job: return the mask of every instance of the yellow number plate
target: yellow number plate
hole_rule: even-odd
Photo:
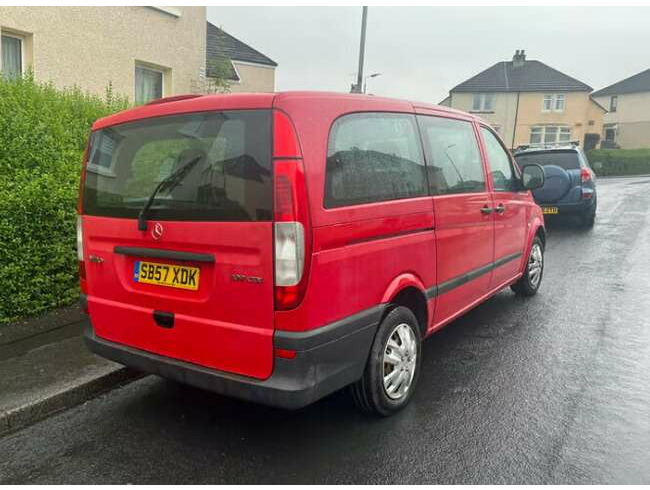
[[[192,267],[169,264],[165,264],[142,261],[135,261],[134,274],[133,278],[135,282],[144,283],[176,288],[192,290],[198,290],[199,283],[200,269],[196,267]]]
[[[557,207],[544,207],[542,208],[543,214],[558,214],[559,211]]]

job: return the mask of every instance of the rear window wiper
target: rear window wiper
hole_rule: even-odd
[[[203,157],[201,154],[189,161],[170,175],[164,179],[156,186],[145,204],[138,215],[138,231],[147,231],[147,220],[146,216],[155,199],[156,195],[162,190],[166,189],[171,190],[176,187]]]

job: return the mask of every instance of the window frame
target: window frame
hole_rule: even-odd
[[[618,112],[617,111],[618,103],[618,95],[612,95],[610,98],[610,107],[609,112],[614,113]]]
[[[21,61],[20,74],[21,78],[25,73],[25,68],[26,70],[25,63],[25,37],[2,30],[0,30],[0,47],[2,43],[2,37],[7,37],[11,38],[16,39],[20,42],[20,59]],[[1,57],[0,58],[0,73],[2,70],[3,65]]]
[[[430,197],[430,192],[425,151],[423,145],[420,128],[417,121],[417,112],[407,112],[391,110],[352,110],[354,111],[339,114],[333,119],[329,125],[326,142],[325,159],[323,170],[322,193],[321,207],[328,212],[333,212],[361,206],[374,206],[388,204],[392,204]],[[342,204],[334,204],[328,203],[328,194],[327,196],[328,185],[327,162],[332,132],[337,122],[346,117],[365,114],[376,115],[394,115],[411,117],[414,124],[415,136],[424,171],[424,194],[417,196],[409,196],[376,201]]]
[[[446,115],[425,113],[416,113],[415,114],[418,127],[420,140],[425,161],[428,195],[431,197],[438,197],[457,196],[481,194],[489,192],[490,188],[488,182],[487,168],[483,156],[483,151],[481,147],[481,141],[480,131],[475,121],[466,119],[451,117]],[[441,119],[457,122],[467,123],[471,128],[476,146],[481,167],[481,171],[483,176],[483,190],[476,190],[460,192],[440,193],[434,193],[429,178],[429,171],[430,165],[427,154],[427,146],[424,139],[425,138],[424,129],[420,124],[419,119],[425,117]]]
[[[565,112],[566,108],[566,93],[544,93],[542,101],[542,112],[545,113],[555,112],[560,113]],[[558,109],[558,102],[562,100],[562,107]],[[549,108],[546,108],[547,102],[549,103]]]
[[[572,131],[571,126],[556,124],[551,124],[547,125],[539,125],[531,126],[529,136],[529,145],[547,145],[552,144],[567,143],[571,141]],[[553,141],[546,141],[547,129],[555,127],[555,137]],[[540,137],[540,142],[535,142],[531,141],[533,133],[538,133]],[[561,139],[560,135],[568,133],[568,140]]]
[[[521,180],[521,173],[519,168],[510,151],[506,147],[504,143],[495,131],[490,127],[484,124],[478,123],[480,136],[484,147],[485,162],[484,160],[484,172],[488,170],[487,174],[490,180],[490,188],[492,192],[507,192],[514,193],[522,191],[520,184]],[[513,177],[514,183],[512,190],[498,190],[494,188],[494,182],[492,176],[486,141],[481,130],[484,128],[493,135],[499,145],[507,156]]]
[[[149,64],[142,62],[136,61],[134,68],[134,102],[138,105],[137,98],[137,85],[136,81],[135,76],[137,69],[147,70],[152,72],[159,73],[161,77],[161,98],[165,97],[165,69],[155,67]],[[139,105],[144,105],[151,101],[147,101]],[[155,98],[150,100],[157,100]]]
[[[477,113],[493,113],[495,112],[494,108],[496,99],[496,92],[477,92],[472,94],[473,98],[472,103],[472,109],[468,112]],[[491,103],[489,108],[487,107],[486,102],[488,99],[488,95]],[[479,103],[476,109],[476,105],[477,99]]]

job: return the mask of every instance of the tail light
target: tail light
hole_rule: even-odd
[[[584,184],[591,181],[594,177],[593,173],[590,169],[586,167],[582,167],[580,175],[581,175],[581,183]],[[582,199],[591,199],[593,195],[593,189],[589,188],[584,188],[583,186],[582,191]]]
[[[78,268],[80,284],[80,289],[83,294],[87,294],[86,272],[85,267],[84,255],[83,242],[83,228],[82,219],[81,215],[77,215],[76,230],[76,242],[77,248]]]
[[[285,310],[294,308],[302,301],[306,288],[310,263],[311,247],[311,234],[305,178],[301,151],[292,123],[284,113],[276,111],[274,115],[274,234],[275,300],[276,309]]]
[[[83,156],[83,157],[79,188],[79,193],[77,205],[76,238],[78,265],[78,270],[80,285],[80,292],[87,295],[86,269],[85,268],[83,244],[83,225],[82,221],[83,203],[83,195],[90,141],[90,137]]]

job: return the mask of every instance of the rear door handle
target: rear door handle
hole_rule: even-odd
[[[504,213],[505,210],[505,206],[503,204],[499,204],[495,209],[496,213],[500,214]]]
[[[481,209],[481,213],[485,215],[491,214],[493,212],[493,208],[491,208],[486,205],[482,208]]]

